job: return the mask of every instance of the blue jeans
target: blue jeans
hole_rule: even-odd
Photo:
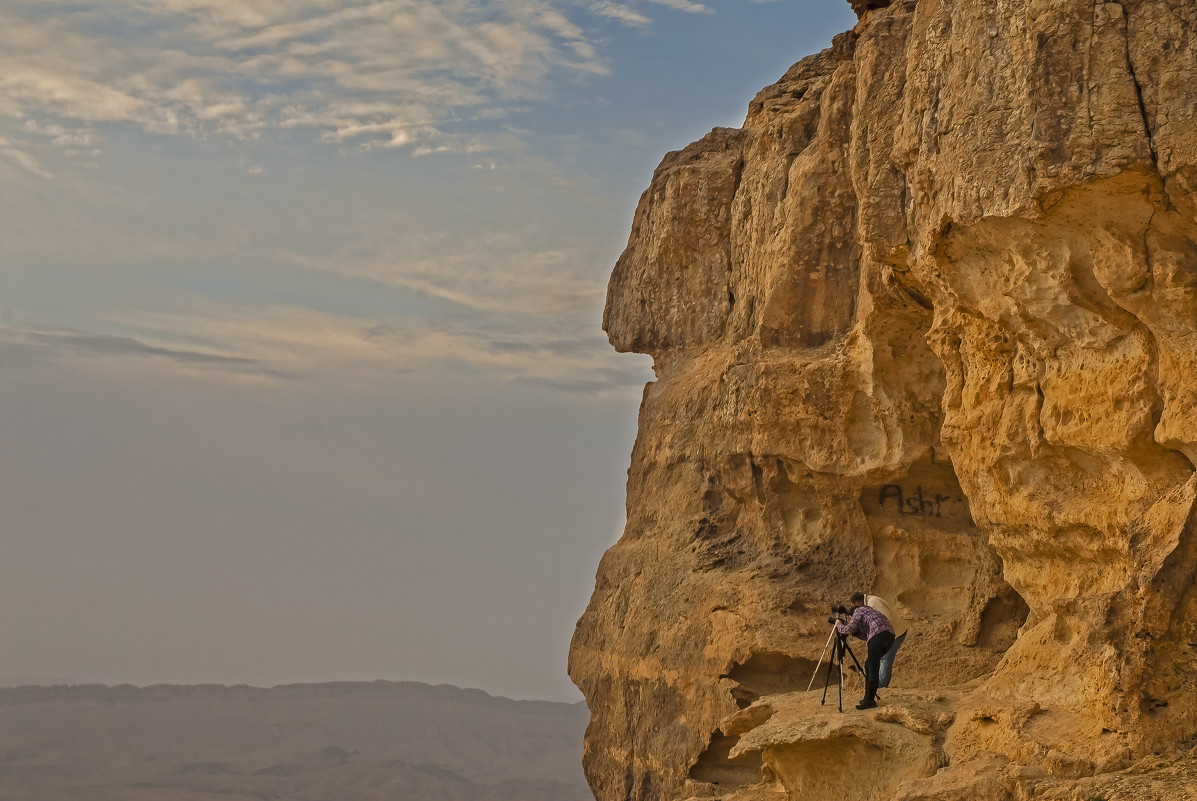
[[[886,655],[894,643],[895,636],[892,632],[882,631],[870,638],[867,643],[867,658],[865,663],[866,699],[871,701],[880,683],[879,671],[882,658]]]

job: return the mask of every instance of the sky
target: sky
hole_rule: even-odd
[[[385,679],[451,683],[517,698],[579,701],[565,673],[569,635],[592,590],[598,560],[623,527],[623,491],[649,358],[614,353],[600,328],[606,279],[626,240],[636,203],[661,157],[719,126],[739,126],[753,94],[856,20],[839,0],[0,0],[0,682],[249,683]]]

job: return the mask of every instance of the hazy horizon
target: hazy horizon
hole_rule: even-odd
[[[384,679],[348,679],[313,682],[295,682],[267,685],[240,683],[229,684],[217,683],[168,683],[136,684],[125,682],[112,684],[70,680],[60,677],[52,677],[47,681],[28,676],[0,677],[0,691],[43,690],[63,689],[70,692],[97,689],[112,691],[127,689],[135,692],[159,690],[193,690],[207,688],[216,688],[224,690],[245,690],[257,692],[268,692],[311,688],[318,691],[336,687],[368,689],[373,686],[425,689],[435,691],[443,690],[468,694],[480,693],[490,700],[520,704],[538,704],[561,705],[570,707],[587,706],[583,698],[562,701],[538,698],[518,698],[490,692],[482,688],[456,685],[445,683]]]
[[[236,0],[8,0],[0,5],[0,518],[6,557],[0,564],[0,674],[107,684],[277,684],[384,679],[472,687],[513,699],[579,700],[565,673],[568,638],[590,595],[599,558],[622,528],[625,478],[649,359],[613,352],[600,329],[606,278],[626,240],[634,207],[660,158],[720,125],[740,125],[753,94],[856,20],[843,0],[449,0],[268,0],[250,5]]]
[[[519,702],[456,688],[376,682],[367,684],[302,685],[268,689],[243,687],[37,688],[0,690],[0,791],[10,801],[196,801],[218,797],[240,801],[264,798],[319,801],[330,799],[403,799],[407,801],[591,801],[582,768],[583,735],[589,715],[584,706],[541,701]]]

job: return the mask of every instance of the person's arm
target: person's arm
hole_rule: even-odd
[[[848,624],[838,623],[836,625],[837,632],[844,635],[862,636],[864,623],[861,608],[857,608],[854,612]]]

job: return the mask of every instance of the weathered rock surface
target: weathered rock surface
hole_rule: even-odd
[[[628,481],[628,528],[600,565],[594,596],[575,633],[570,670],[592,709],[584,766],[598,801],[685,799],[1087,799],[1197,798],[1197,516],[1197,5],[1187,0],[1016,0],[1002,2],[854,2],[860,23],[756,96],[741,130],[720,129],[661,163],[637,211],[629,244],[612,275],[604,324],[616,349],[652,354],[658,379],[646,387]],[[858,588],[887,597],[911,632],[895,672],[893,705],[872,714],[838,713],[804,692],[827,636],[826,605]]]

